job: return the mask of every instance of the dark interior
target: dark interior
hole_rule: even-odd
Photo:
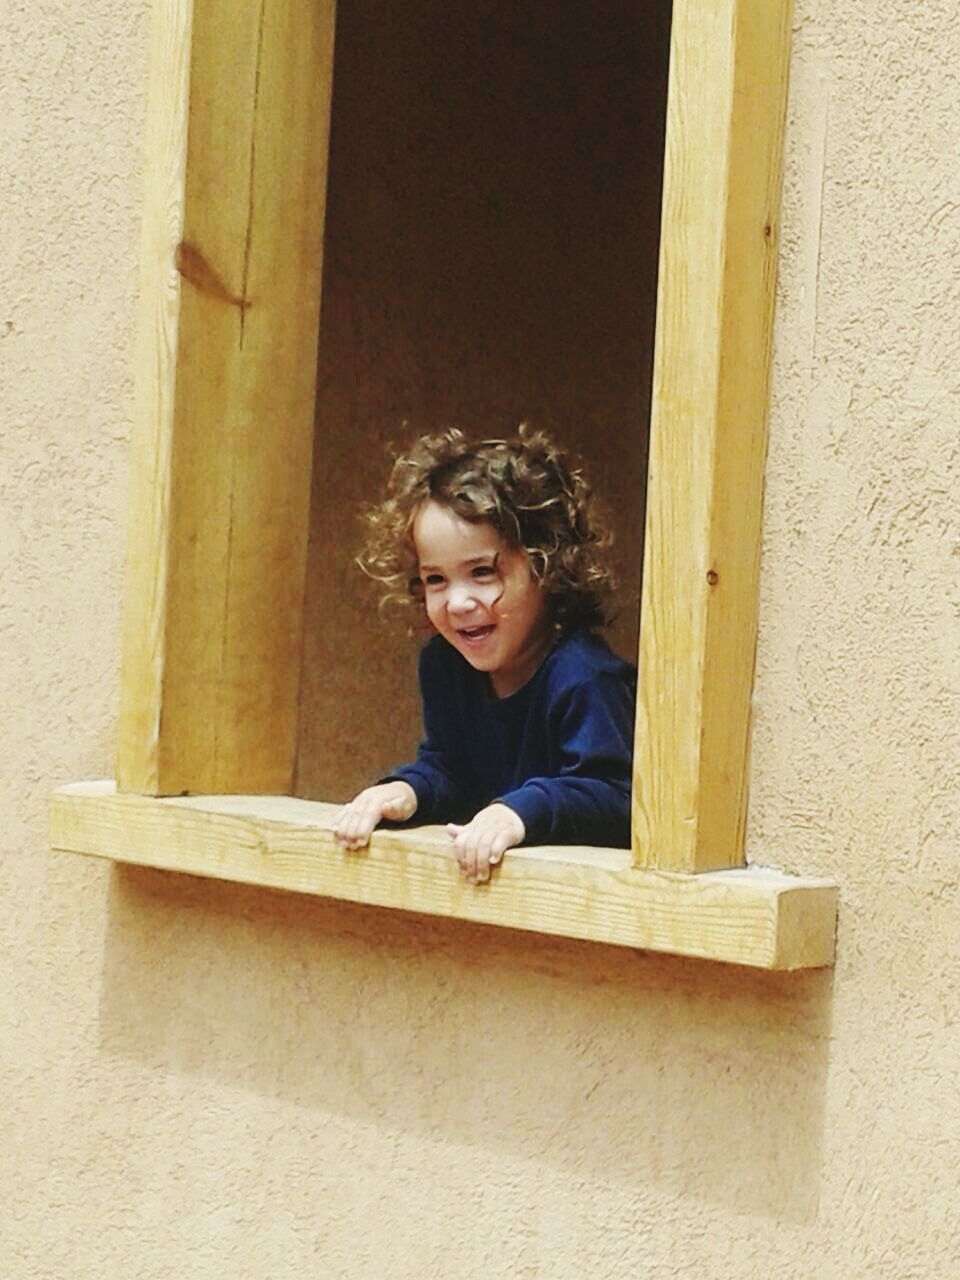
[[[455,424],[472,433],[502,434],[526,418],[547,427],[582,457],[615,531],[620,594],[610,640],[621,653],[636,656],[671,5],[660,0],[494,0],[467,5],[444,0],[407,0],[401,5],[343,0],[338,8],[321,329],[298,794],[340,800],[415,750],[419,729],[415,639],[378,614],[376,592],[355,567],[362,507],[378,498],[389,468],[387,449],[422,431]]]

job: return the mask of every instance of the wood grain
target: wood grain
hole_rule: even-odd
[[[640,642],[640,674],[634,780],[635,865],[691,872],[742,864],[748,775],[750,704],[755,655],[763,474],[789,39],[789,0],[676,0],[673,21]]]
[[[837,889],[826,880],[800,879],[757,868],[691,876],[632,869],[628,851],[567,847],[512,850],[489,885],[469,886],[459,874],[448,839],[439,827],[377,832],[365,854],[344,854],[330,832],[338,806],[284,797],[221,796],[162,800],[116,793],[112,783],[82,783],[60,789],[52,799],[51,841],[55,849],[212,877],[540,932],[772,969],[818,967],[832,963]]]
[[[333,41],[333,0],[306,5],[290,0],[157,1],[151,48],[146,201],[143,239],[118,770],[120,788],[152,794],[209,791],[286,791],[292,789],[300,670]]]

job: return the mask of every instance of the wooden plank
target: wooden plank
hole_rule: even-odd
[[[290,791],[294,766],[314,409],[335,0],[156,0],[150,58],[146,198],[143,237],[118,768],[120,788],[147,793]]]
[[[749,713],[755,656],[762,494],[789,38],[790,0],[674,0],[672,37],[640,648],[640,674],[634,778],[634,864],[690,872],[742,864],[748,775]]]
[[[285,797],[218,796],[163,800],[116,793],[112,783],[81,783],[63,788],[52,797],[52,845],[59,850],[259,885],[533,931],[772,969],[817,967],[832,964],[837,892],[830,881],[792,878],[773,871],[749,869],[689,876],[632,869],[629,851],[566,847],[511,850],[489,885],[469,886],[459,874],[449,840],[440,828],[376,832],[367,853],[349,856],[336,844],[330,828],[339,807]]]

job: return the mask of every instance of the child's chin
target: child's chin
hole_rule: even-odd
[[[496,660],[493,654],[473,650],[461,645],[457,645],[458,650],[465,659],[475,670],[489,673],[496,668]]]
[[[457,645],[458,650],[471,665],[478,670],[490,670],[494,664],[494,658],[492,654],[487,654],[461,645]]]

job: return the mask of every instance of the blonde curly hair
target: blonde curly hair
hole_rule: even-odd
[[[363,571],[385,587],[384,604],[423,604],[423,595],[413,537],[415,517],[428,501],[437,502],[468,522],[488,522],[512,548],[526,550],[534,577],[545,593],[558,631],[605,625],[608,620],[604,604],[615,583],[602,557],[612,541],[608,532],[597,524],[592,494],[579,465],[568,458],[546,433],[522,423],[513,438],[471,441],[458,428],[420,437],[393,465],[384,501],[366,513],[367,538],[358,562]]]

